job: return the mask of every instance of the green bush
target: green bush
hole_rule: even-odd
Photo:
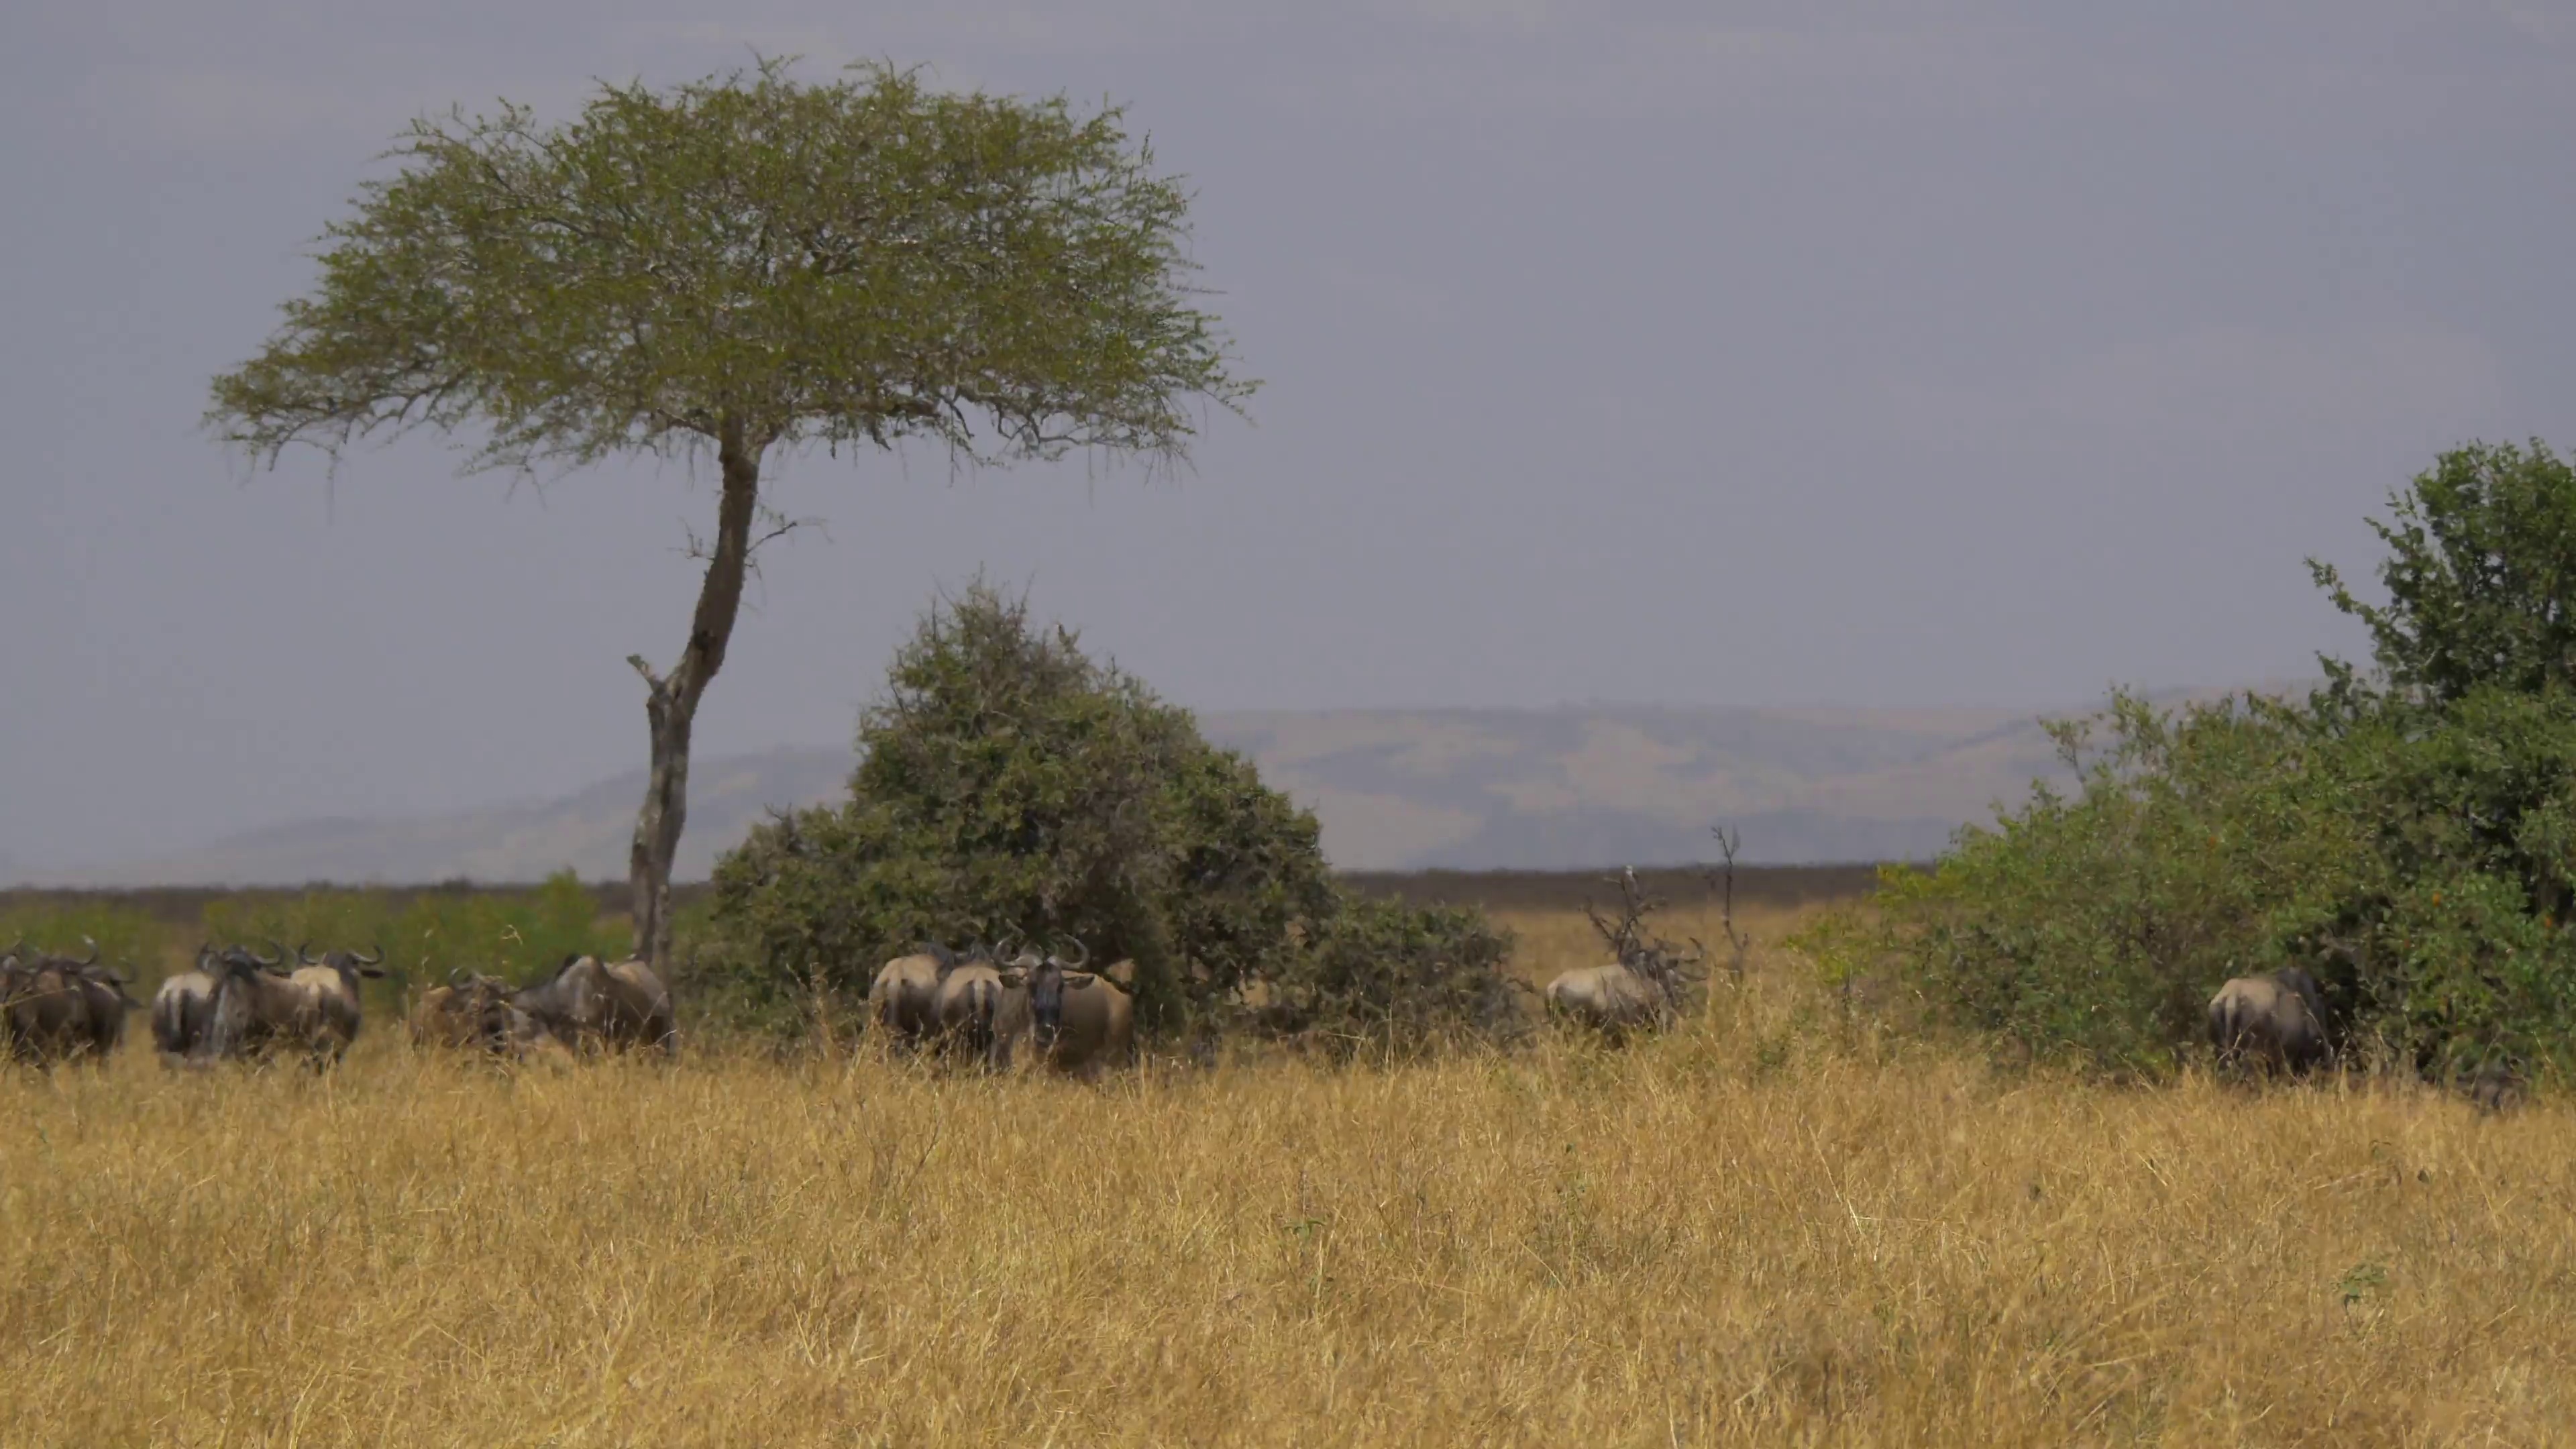
[[[1938,1015],[2029,1056],[2074,1060],[2111,1073],[2162,1073],[2200,1038],[2206,999],[2225,977],[2298,964],[2318,973],[2347,1044],[2371,1044],[2438,1076],[2501,1058],[2576,1068],[2576,954],[2566,924],[2576,893],[2576,478],[2537,443],[2530,451],[2476,447],[2450,454],[2393,501],[2399,524],[2379,527],[2392,552],[2379,571],[2391,602],[2366,606],[2320,565],[2318,581],[2373,631],[2378,669],[2370,676],[2328,659],[2329,685],[2303,702],[2240,699],[2164,712],[2122,694],[2094,721],[2052,727],[2079,781],[2070,793],[2040,786],[2023,808],[1963,832],[1931,871],[1892,873],[1883,892],[1876,957]]]
[[[1504,1040],[1520,1034],[1526,1020],[1505,969],[1513,944],[1510,932],[1493,927],[1479,911],[1460,907],[1416,907],[1401,902],[1345,895],[1331,912],[1311,925],[1310,937],[1270,984],[1269,1002],[1258,1018],[1271,1034],[1293,1037],[1337,1055],[1376,1053],[1409,1055],[1452,1042]]]
[[[1312,815],[1261,783],[1248,761],[1203,741],[1189,712],[1162,702],[1130,674],[1089,660],[1070,631],[1035,627],[1025,605],[978,583],[960,599],[934,607],[892,665],[884,698],[862,716],[849,800],[780,816],[758,828],[716,867],[712,938],[690,970],[712,989],[749,1003],[862,993],[880,963],[927,940],[954,946],[1016,932],[1031,938],[1078,937],[1100,962],[1135,960],[1140,1019],[1165,1025],[1278,972],[1297,949],[1294,926],[1329,909],[1332,897]]]

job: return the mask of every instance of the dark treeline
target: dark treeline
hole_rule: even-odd
[[[0,888],[0,919],[25,911],[102,907],[133,911],[170,926],[195,926],[213,904],[256,905],[291,902],[316,892],[357,890],[380,895],[396,909],[424,899],[483,897],[506,903],[535,898],[543,886],[454,880],[426,885],[351,886],[318,881],[305,886],[86,888]],[[1471,906],[1489,910],[1571,910],[1616,899],[1614,867],[1549,871],[1512,870],[1337,871],[1335,878],[1355,894],[1427,906]],[[1784,909],[1863,897],[1876,888],[1881,867],[1872,863],[1738,866],[1735,871],[1735,900],[1740,907]],[[1698,901],[1711,890],[1708,865],[1641,868],[1637,875],[1650,892],[1680,906]],[[618,916],[628,908],[629,886],[623,880],[586,883],[602,917]],[[684,913],[707,902],[711,888],[705,881],[674,885],[674,908]]]
[[[192,927],[205,920],[208,907],[223,904],[255,908],[294,902],[313,894],[358,892],[381,897],[385,904],[397,910],[421,901],[487,899],[506,904],[533,901],[547,887],[536,883],[491,884],[460,879],[425,885],[350,885],[321,881],[298,886],[164,886],[129,888],[67,888],[13,887],[0,890],[0,919],[27,912],[53,912],[95,907],[128,910],[167,925]],[[628,909],[630,889],[625,881],[586,883],[603,917],[621,914]],[[674,887],[674,904],[683,908],[704,902],[709,888],[702,882]]]

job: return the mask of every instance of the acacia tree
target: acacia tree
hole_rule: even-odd
[[[927,90],[914,73],[866,63],[826,85],[796,82],[779,61],[663,91],[604,84],[571,122],[542,127],[524,106],[417,120],[388,155],[396,174],[368,182],[320,240],[318,288],[284,305],[284,323],[253,360],[215,379],[208,426],[265,464],[299,443],[338,457],[355,442],[426,427],[466,439],[466,469],[576,467],[624,454],[713,456],[720,481],[715,531],[696,550],[706,566],[687,641],[667,672],[629,656],[646,683],[652,769],[629,857],[638,955],[668,954],[668,878],[684,820],[690,730],[704,690],[722,665],[754,548],[787,525],[761,501],[764,463],[787,449],[929,440],[974,465],[1095,448],[1174,463],[1186,457],[1193,398],[1236,409],[1256,384],[1234,375],[1228,341],[1188,285],[1186,189],[1125,133],[1119,108],[1079,116],[1062,97],[1033,101]]]

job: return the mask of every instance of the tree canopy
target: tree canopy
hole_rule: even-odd
[[[418,120],[389,154],[395,174],[362,184],[350,215],[325,230],[315,292],[284,304],[284,323],[250,362],[213,380],[209,427],[266,462],[301,443],[338,457],[353,441],[426,427],[469,441],[468,468],[578,466],[621,454],[713,451],[722,482],[699,598],[679,660],[665,672],[629,655],[646,684],[652,767],[630,857],[637,953],[655,957],[669,948],[668,877],[684,821],[689,738],[702,693],[724,662],[760,517],[763,458],[774,448],[929,440],[972,462],[1052,457],[1080,447],[1175,461],[1187,455],[1193,400],[1236,409],[1256,385],[1235,375],[1225,336],[1189,287],[1185,188],[1127,135],[1117,108],[1080,116],[1062,97],[1032,101],[931,91],[914,72],[867,64],[828,84],[798,83],[777,60],[660,92],[639,84],[603,86],[569,123],[542,126],[525,106]]]
[[[571,122],[545,127],[526,106],[417,120],[389,154],[397,173],[362,184],[353,214],[326,228],[316,294],[284,304],[284,325],[253,360],[216,380],[210,420],[225,439],[266,457],[299,442],[335,450],[362,436],[414,427],[479,431],[476,466],[575,463],[738,433],[754,452],[772,443],[880,444],[924,435],[985,461],[1090,446],[1170,453],[1193,433],[1186,397],[1238,403],[1255,385],[1231,374],[1225,339],[1186,287],[1186,190],[1127,137],[1118,108],[1078,116],[1068,103],[929,91],[914,72],[867,64],[831,84],[800,84],[775,60],[659,93],[640,84],[603,87]]]
[[[2547,685],[2576,686],[2576,471],[2538,439],[2528,446],[2474,444],[2442,454],[2435,466],[2390,496],[2391,521],[2369,521],[2387,550],[2377,573],[2390,598],[2381,606],[2356,598],[2332,566],[2311,562],[2311,569],[2339,609],[2359,619],[2371,632],[2375,662],[2390,684],[2440,704],[2457,700],[2484,686],[2537,694]]]

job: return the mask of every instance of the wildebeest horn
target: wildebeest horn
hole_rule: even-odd
[[[299,942],[294,951],[300,965],[308,965],[319,964],[309,955],[309,942]]]
[[[466,974],[462,966],[456,968],[452,968],[447,978],[448,984],[453,988],[464,984],[461,978]]]
[[[1067,939],[1071,941],[1076,948],[1080,949],[1081,955],[1079,959],[1075,961],[1064,963],[1077,971],[1087,967],[1090,952],[1087,947],[1077,937],[1068,935]]]
[[[283,964],[286,950],[282,942],[272,938],[270,943],[277,954],[269,958],[260,958],[255,953],[245,950],[244,954],[250,956],[253,961],[264,967],[274,967]]]
[[[100,949],[95,939],[84,935],[83,942],[90,947],[90,954],[87,959],[76,964],[84,967],[92,966],[97,963],[100,955]]]
[[[375,954],[371,957],[352,951],[351,956],[360,964],[372,966],[381,964],[385,958],[384,950],[379,942],[376,946]]]

